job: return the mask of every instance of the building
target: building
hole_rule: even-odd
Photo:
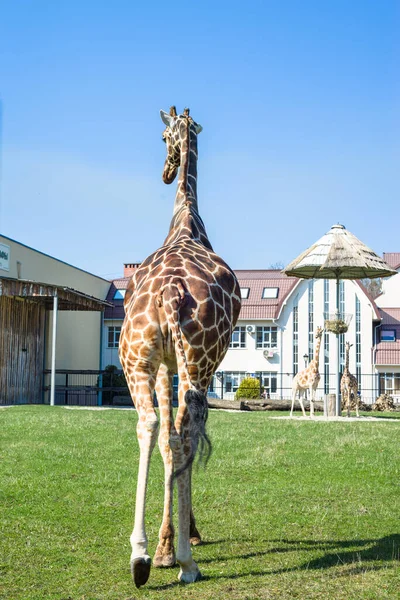
[[[324,326],[325,319],[336,310],[336,280],[304,280],[288,277],[277,270],[237,270],[236,274],[240,283],[242,299],[242,309],[227,353],[212,381],[210,393],[218,397],[233,398],[242,380],[249,375],[260,379],[260,388],[274,398],[290,398],[293,375],[301,370],[314,358],[316,326]],[[378,363],[383,349],[382,343],[390,343],[376,336],[380,328],[385,331],[396,316],[400,317],[400,295],[392,287],[398,275],[384,283],[386,287],[382,298],[399,297],[397,314],[392,307],[387,316],[359,281],[345,280],[340,282],[340,312],[345,315],[349,322],[348,332],[339,336],[339,365],[342,373],[345,363],[345,340],[352,344],[349,365],[350,371],[357,377],[362,399],[371,404],[383,389],[390,389],[392,373],[400,374],[400,339],[399,344],[399,356],[393,356],[393,360],[397,361],[398,371]],[[140,263],[124,264],[124,277],[113,281],[107,298],[114,306],[105,310],[103,338],[103,368],[111,363],[120,367],[118,356],[118,341],[124,316],[123,298],[130,276]],[[325,331],[321,343],[319,362],[321,378],[317,393],[317,398],[336,391],[338,355],[336,335]]]
[[[303,369],[315,355],[315,333],[318,326],[324,327],[325,318],[336,311],[336,280],[302,280],[287,277],[278,271],[236,271],[242,293],[242,308],[229,350],[220,367],[224,381],[218,381],[223,378],[217,374],[213,386],[219,396],[221,387],[225,397],[232,397],[243,379],[249,374],[260,379],[260,386],[273,398],[290,398],[294,374]],[[350,321],[347,333],[339,336],[339,354],[340,372],[345,368],[345,340],[353,344],[349,368],[358,379],[363,398],[371,401],[375,393],[375,380],[371,368],[371,350],[373,342],[373,324],[381,319],[376,305],[363,286],[358,281],[344,280],[340,282],[340,311]],[[324,331],[319,354],[319,367],[321,378],[316,397],[322,398],[324,394],[335,393],[337,377],[337,350],[336,335]]]
[[[376,299],[381,321],[376,327],[374,333],[374,342],[373,363],[374,369],[379,377],[379,390],[393,396],[397,402],[400,402],[400,253],[384,253],[383,258],[391,267],[397,270],[398,274],[388,279],[383,280],[382,285],[382,292]]]
[[[51,383],[53,377],[53,392],[55,384],[62,386],[66,374],[59,371],[100,369],[101,360],[101,346],[102,312],[107,304],[105,299],[110,287],[110,282],[4,236],[0,234],[0,404],[49,402]]]

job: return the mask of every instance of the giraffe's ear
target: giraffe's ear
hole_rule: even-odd
[[[174,121],[174,117],[173,117],[164,111],[162,110],[160,110],[160,115],[163,122],[166,126],[172,128]]]
[[[195,125],[196,133],[198,134],[203,130],[202,126],[196,123]]]

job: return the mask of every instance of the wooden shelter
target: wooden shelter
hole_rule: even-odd
[[[52,323],[52,382],[54,399],[54,381],[57,316],[57,310],[80,311],[103,311],[109,303],[68,287],[47,284],[31,281],[0,277],[0,404],[42,403],[43,375],[46,347],[46,314],[49,310],[54,312]]]

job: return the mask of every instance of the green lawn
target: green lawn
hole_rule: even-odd
[[[271,419],[269,414],[210,411],[208,428],[214,447],[207,469],[195,469],[193,499],[197,523],[206,543],[192,550],[204,576],[201,582],[186,586],[177,582],[178,569],[165,570],[153,569],[146,586],[137,591],[131,581],[129,568],[130,544],[138,457],[135,410],[73,410],[43,406],[0,409],[0,522],[0,597],[9,600],[37,600],[230,599],[312,599],[347,600],[399,598],[400,573],[400,421],[385,419],[380,422],[320,422]],[[162,512],[163,476],[161,456],[156,448],[150,472],[147,518],[150,554],[154,554]]]

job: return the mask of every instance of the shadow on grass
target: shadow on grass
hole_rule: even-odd
[[[201,581],[209,581],[223,579],[236,579],[244,577],[274,575],[285,573],[324,569],[340,566],[353,565],[349,574],[356,574],[365,570],[376,571],[387,567],[389,561],[400,561],[400,534],[393,534],[379,539],[339,540],[303,540],[267,540],[267,544],[275,544],[272,548],[266,550],[243,554],[232,554],[228,556],[220,556],[216,558],[199,560],[199,567],[203,564],[236,560],[247,560],[252,558],[261,557],[277,553],[302,552],[324,552],[323,556],[306,561],[299,565],[287,568],[277,569],[260,568],[259,570],[227,575],[223,574],[204,576]],[[159,590],[167,590],[184,584],[177,581],[161,586],[148,586],[148,589]],[[210,540],[209,544],[218,543]]]

